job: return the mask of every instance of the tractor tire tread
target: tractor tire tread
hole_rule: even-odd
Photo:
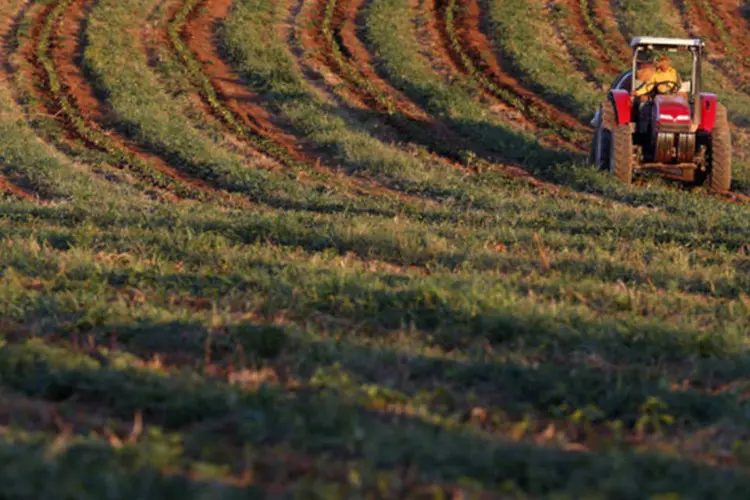
[[[632,133],[628,124],[622,125],[617,124],[614,106],[612,102],[608,102],[603,105],[603,116],[602,116],[604,127],[610,131],[610,139],[611,143],[607,149],[605,168],[609,168],[614,177],[623,183],[628,184],[632,184],[633,172],[633,144]]]
[[[711,164],[708,179],[710,191],[721,192],[730,190],[731,183],[732,155],[731,135],[726,107],[721,104],[717,104],[716,115],[716,122],[711,134]]]

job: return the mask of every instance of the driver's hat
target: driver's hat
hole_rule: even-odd
[[[636,62],[640,65],[645,65],[654,64],[654,60],[650,51],[638,51]]]
[[[653,55],[650,50],[639,50],[638,52],[638,56],[636,59],[637,62],[642,63],[654,62]]]

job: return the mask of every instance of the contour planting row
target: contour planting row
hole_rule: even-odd
[[[65,23],[64,18],[67,9],[82,2],[75,0],[62,0],[44,9],[39,18],[39,24],[33,27],[34,36],[34,60],[45,87],[57,109],[51,109],[50,112],[61,119],[71,132],[93,147],[106,153],[113,165],[127,169],[138,178],[156,186],[173,192],[181,197],[204,199],[210,197],[205,189],[194,186],[192,181],[187,180],[173,169],[162,164],[158,166],[152,161],[147,161],[126,147],[110,134],[102,130],[97,124],[86,118],[77,105],[75,98],[71,96],[58,71],[53,54],[62,45],[55,41],[56,30]]]
[[[32,198],[43,205],[48,201],[55,203],[44,207],[44,211],[39,211],[37,207],[24,209],[13,200],[4,200],[0,217],[15,218],[27,209],[29,213],[44,213],[53,217],[57,215],[58,203],[67,205],[76,204],[80,207],[97,212],[117,199],[123,202],[126,210],[131,211],[134,206],[144,208],[153,203],[145,194],[131,183],[116,182],[91,174],[91,169],[79,169],[74,161],[38,138],[28,119],[23,106],[18,105],[22,98],[17,92],[18,86],[11,85],[20,56],[14,52],[17,44],[21,44],[16,27],[7,22],[15,13],[19,24],[25,12],[18,12],[22,0],[11,0],[0,7],[0,17],[6,21],[0,23],[0,38],[17,41],[0,48],[0,58],[11,64],[0,65],[0,157],[2,161],[2,178],[11,180],[2,189],[15,192],[15,198],[27,199]]]
[[[216,28],[221,25],[231,9],[232,3],[227,1],[207,2],[193,0],[183,3],[169,24],[169,37],[175,51],[193,79],[202,98],[215,115],[226,124],[231,132],[249,143],[254,148],[273,158],[290,169],[289,176],[299,178],[301,173],[310,174],[322,187],[339,189],[356,195],[366,193],[378,199],[395,200],[397,205],[409,202],[424,202],[406,194],[364,179],[346,176],[320,164],[324,156],[302,152],[297,144],[304,139],[296,134],[290,135],[273,123],[267,110],[254,103],[260,97],[224,59],[228,48],[222,47]],[[335,158],[326,158],[326,162],[334,162]]]
[[[623,45],[621,36],[616,37],[614,41],[617,45],[613,48],[611,34],[606,32],[606,28],[601,27],[597,22],[597,15],[601,21],[601,16],[608,16],[611,24],[614,20],[609,3],[589,0],[569,0],[573,11],[580,15],[584,22],[587,32],[596,40],[596,44],[606,56],[610,63],[617,68],[626,68],[630,67],[628,54]],[[608,26],[610,30],[616,29],[616,24]],[[577,1],[577,9],[573,7]]]
[[[319,46],[323,48],[321,65],[338,76],[347,83],[351,92],[362,105],[381,116],[386,124],[398,132],[398,140],[412,141],[443,157],[436,160],[445,160],[462,170],[465,166],[474,167],[472,159],[467,158],[467,152],[476,146],[467,138],[458,136],[443,123],[427,113],[418,105],[393,87],[378,75],[365,45],[360,38],[358,23],[365,21],[360,16],[365,2],[361,0],[321,0],[316,4],[309,23],[310,39],[318,45],[307,49],[313,51]]]
[[[746,26],[737,26],[736,20],[732,19],[734,14],[726,12],[721,5],[713,5],[709,2],[704,0],[683,0],[679,5],[687,23],[699,27],[699,34],[705,37],[726,54],[726,60],[721,63],[727,63],[728,76],[741,87],[749,83],[746,73],[750,68],[750,43],[747,42],[748,30]]]
[[[266,160],[261,169],[253,158],[238,154],[218,142],[213,134],[206,134],[190,113],[196,110],[193,99],[186,101],[185,96],[192,96],[193,86],[180,91],[182,99],[167,90],[159,79],[160,74],[149,64],[148,52],[141,42],[145,38],[142,27],[152,15],[156,3],[149,0],[137,0],[131,7],[109,0],[101,0],[93,7],[87,31],[88,44],[84,59],[99,88],[108,95],[108,101],[126,127],[143,146],[158,151],[181,169],[204,180],[215,188],[275,208],[327,211],[353,210],[381,214],[391,214],[410,209],[397,195],[375,191],[376,196],[367,196],[366,187],[350,186],[321,182],[299,182],[293,172],[265,168]]]
[[[290,9],[290,3],[257,3],[235,2],[220,31],[222,41],[237,72],[247,78],[269,107],[290,123],[305,139],[339,160],[344,169],[359,176],[371,178],[389,187],[431,199],[439,199],[445,208],[465,209],[468,203],[474,208],[486,208],[501,203],[505,190],[522,185],[500,172],[486,171],[467,177],[465,172],[422,148],[403,144],[397,138],[393,142],[382,140],[380,130],[371,133],[370,128],[383,127],[382,117],[386,115],[369,109],[353,109],[335,101],[319,83],[311,68],[306,67],[316,56],[306,52],[322,53],[306,37],[306,9]],[[499,129],[493,129],[495,137],[486,134],[476,140],[497,150],[505,149]],[[529,149],[539,149],[532,137],[514,137],[516,146],[520,142]],[[522,158],[526,152],[518,146],[511,154]],[[477,129],[455,121],[455,128]],[[279,30],[282,25],[287,31]]]
[[[575,119],[553,108],[526,89],[522,88],[515,80],[504,72],[494,58],[495,52],[480,27],[482,13],[476,0],[435,0],[434,6],[437,19],[449,52],[463,70],[486,90],[507,104],[521,111],[534,121],[543,127],[550,128],[566,139],[579,145],[581,144],[580,132],[582,128]]]
[[[232,110],[225,104],[227,100],[216,87],[218,83],[212,80],[206,73],[206,66],[199,61],[189,45],[196,37],[195,30],[186,32],[186,26],[190,19],[204,17],[201,10],[210,8],[205,0],[186,0],[176,12],[169,25],[168,30],[170,42],[198,88],[201,96],[218,118],[228,125],[235,134],[247,141],[256,149],[295,171],[304,170],[311,171],[308,161],[303,160],[290,144],[281,144],[269,137],[272,131],[272,125],[258,116],[247,116],[248,120],[243,120],[244,110]],[[213,46],[213,23],[217,19],[202,19],[201,29],[210,29],[207,41],[205,36],[199,40],[203,43],[202,49]],[[211,52],[209,66],[225,67],[218,52]],[[233,72],[226,71],[231,76]]]
[[[622,61],[617,54],[612,51],[603,33],[594,21],[588,0],[570,0],[555,4],[551,9],[551,21],[556,27],[571,56],[586,75],[588,79],[606,89],[614,77],[629,65]]]

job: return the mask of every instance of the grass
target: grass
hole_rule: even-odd
[[[554,31],[550,28],[544,13],[542,3],[537,1],[517,2],[490,1],[488,14],[490,17],[493,35],[504,55],[526,84],[537,90],[546,98],[582,121],[588,122],[601,97],[575,68],[568,59],[561,57],[561,50],[555,40]]]
[[[476,81],[463,79],[445,82],[439,78],[429,61],[422,57],[420,45],[416,38],[415,26],[410,19],[411,10],[406,4],[388,0],[379,0],[369,4],[366,29],[366,38],[373,53],[378,56],[375,62],[378,67],[398,89],[404,92],[421,105],[429,112],[447,122],[459,136],[470,137],[477,146],[476,154],[481,155],[483,150],[504,160],[519,162],[528,167],[539,165],[549,165],[570,159],[574,156],[544,149],[528,132],[515,129],[506,121],[498,119],[487,107],[477,101],[483,87]],[[552,130],[541,130],[539,135],[552,134]]]
[[[223,146],[224,122],[214,135],[189,113],[184,96],[199,89],[195,73],[164,86],[165,68],[150,68],[137,45],[138,30],[158,2],[142,0],[126,7],[112,0],[99,0],[90,14],[86,27],[88,76],[99,88],[119,119],[133,128],[117,130],[167,155],[174,165],[256,200],[257,206],[243,211],[218,202],[176,203],[149,198],[142,185],[110,179],[107,168],[62,154],[14,100],[25,88],[17,81],[0,80],[0,155],[2,172],[51,204],[0,198],[0,478],[4,494],[19,498],[261,498],[274,495],[310,498],[446,498],[458,491],[507,498],[745,498],[750,451],[747,421],[750,362],[747,345],[750,279],[748,208],[654,181],[630,189],[590,169],[529,154],[522,164],[555,185],[536,189],[492,170],[471,174],[446,167],[401,144],[389,144],[358,122],[363,116],[317,97],[276,28],[290,16],[286,5],[269,0],[240,0],[217,31],[230,62],[286,126],[356,176],[425,198],[419,201],[391,202],[365,193],[348,203],[343,198],[356,193],[343,184],[330,194],[317,191],[313,182],[293,187],[284,172],[241,174],[248,160]],[[392,0],[375,0],[366,8],[366,40],[384,77],[458,132],[495,130],[476,142],[506,137],[513,128],[487,113],[471,115],[481,104],[466,82],[442,80],[418,49],[409,6]],[[24,2],[12,0],[0,7],[0,18],[13,17]],[[248,190],[244,178],[259,182],[259,190]]]
[[[84,62],[99,88],[117,114],[120,128],[148,149],[156,152],[187,173],[205,181],[211,186],[275,206],[292,208],[307,207],[316,210],[343,210],[349,207],[353,209],[388,206],[388,200],[367,202],[364,197],[354,198],[336,192],[338,186],[306,186],[296,180],[297,172],[276,172],[250,166],[240,155],[227,151],[184,119],[184,109],[159,86],[156,76],[149,70],[144,53],[139,50],[133,36],[126,34],[146,18],[151,2],[144,0],[133,6],[128,6],[114,2],[102,2],[93,9],[87,36],[89,42],[84,55]]]

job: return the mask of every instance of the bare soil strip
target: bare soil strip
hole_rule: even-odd
[[[215,34],[215,28],[229,13],[233,2],[224,0],[201,1],[192,9],[182,32],[182,38],[202,67],[204,73],[209,79],[225,107],[250,131],[260,137],[267,138],[283,148],[294,159],[312,164],[317,160],[304,154],[298,138],[285,132],[274,123],[272,115],[262,105],[262,98],[249,89],[217,49],[218,45]]]
[[[319,0],[313,4],[311,18],[300,28],[303,32],[300,38],[313,57],[305,62],[316,74],[328,76],[330,83],[339,82],[345,85],[333,85],[338,91],[339,98],[379,115],[388,127],[392,127],[399,140],[415,141],[428,148],[435,159],[458,169],[469,172],[475,170],[462,164],[459,151],[476,149],[467,139],[458,136],[442,123],[380,76],[374,66],[372,58],[362,38],[361,29],[365,22],[364,9],[367,0]],[[554,190],[554,186],[539,181],[520,166],[504,163],[492,163],[490,168],[498,168],[512,177],[523,178],[535,186],[545,186]],[[333,16],[326,20],[326,11],[332,7]]]
[[[108,111],[106,105],[99,100],[82,70],[81,61],[84,28],[89,9],[93,4],[93,0],[74,0],[66,5],[63,12],[56,19],[49,19],[62,4],[57,2],[44,7],[33,19],[30,42],[19,50],[29,65],[20,70],[30,72],[28,81],[36,82],[34,92],[42,99],[39,112],[55,118],[64,128],[67,140],[80,141],[90,148],[108,153],[117,152],[115,167],[130,170],[136,161],[171,179],[169,187],[154,185],[155,191],[164,198],[174,201],[193,199],[230,199],[223,193],[218,193],[203,182],[173,168],[159,157],[146,151],[105,124]],[[47,43],[46,53],[53,67],[46,66],[39,49]],[[51,78],[55,78],[59,84],[59,90],[54,90]],[[52,22],[51,32],[44,33],[45,25]],[[232,203],[248,206],[245,202],[232,199]],[[102,137],[106,137],[106,145],[102,144]]]
[[[593,33],[591,28],[587,22],[587,18],[593,20],[593,12],[583,10],[590,6],[590,2],[583,3],[579,0],[564,0],[560,3],[565,6],[570,14],[564,20],[572,25],[570,32],[574,35],[570,41],[571,44],[581,47],[588,47],[593,53],[600,64],[599,68],[602,72],[614,75],[618,74],[624,69],[619,61],[614,60],[607,51],[608,47],[604,47],[601,40]],[[599,27],[593,27],[598,30],[603,34]]]
[[[174,168],[160,157],[145,150],[112,129],[103,127],[109,111],[105,103],[98,99],[92,86],[83,72],[82,61],[83,43],[85,24],[89,9],[95,3],[91,0],[77,0],[72,3],[61,18],[53,35],[52,57],[60,79],[68,96],[78,109],[91,129],[105,130],[110,138],[120,146],[163,173],[196,190],[220,197],[225,197],[204,182]],[[249,202],[243,205],[250,206]]]
[[[315,71],[320,74],[329,74],[346,85],[345,91],[339,94],[342,99],[372,112],[394,129],[391,133],[392,139],[423,142],[441,160],[463,170],[469,170],[457,162],[461,159],[454,152],[462,147],[469,148],[468,142],[459,138],[415,103],[380,77],[374,68],[370,55],[358,36],[358,14],[365,0],[318,0],[313,4],[310,22],[305,25],[307,48],[312,55]],[[461,145],[451,150],[436,151],[435,144]],[[333,5],[332,18],[326,18],[326,12]]]
[[[403,201],[424,203],[426,201],[383,186],[373,181],[348,176],[336,169],[323,164],[324,159],[315,154],[311,145],[307,144],[297,136],[287,132],[272,114],[262,105],[263,97],[251,90],[226,60],[216,37],[216,29],[229,14],[232,6],[232,0],[205,0],[200,2],[192,9],[185,25],[181,30],[182,39],[192,54],[200,64],[203,74],[209,81],[220,101],[213,106],[206,103],[218,120],[229,126],[226,119],[219,110],[225,110],[249,132],[264,140],[269,141],[283,149],[287,158],[273,158],[283,164],[289,159],[317,174],[324,176],[327,182],[337,185],[356,194],[361,194],[400,199]],[[205,101],[206,95],[199,96]]]
[[[717,61],[717,65],[732,83],[740,89],[750,85],[750,34],[739,11],[739,5],[735,2],[728,0],[705,2],[701,0],[675,0],[678,9],[682,16],[685,29],[690,35],[704,38],[710,45],[714,54],[719,53],[720,57]]]
[[[474,78],[473,72],[478,71],[480,76],[491,82],[491,86],[483,83],[484,88],[498,99],[512,105],[521,106],[524,113],[539,128],[552,128],[560,134],[566,132],[578,132],[586,130],[574,117],[558,109],[524,86],[514,77],[503,69],[499,61],[499,51],[494,47],[486,33],[488,29],[486,19],[477,0],[462,0],[458,8],[454,9],[455,35],[458,43],[454,43],[453,35],[447,23],[447,10],[453,6],[451,0],[429,0],[429,4],[434,13],[438,38],[442,43],[442,49],[453,62],[453,66],[470,78]],[[517,104],[509,101],[507,97],[499,92],[508,93]],[[579,148],[583,148],[584,144],[576,144]]]
[[[591,17],[596,27],[602,34],[607,47],[624,63],[629,63],[631,56],[629,45],[630,40],[628,40],[620,29],[615,12],[611,2],[606,0],[589,0],[588,4]],[[620,70],[625,70],[630,65],[628,64]]]
[[[0,174],[0,193],[5,193],[13,196],[21,200],[26,201],[33,201],[37,202],[35,194],[17,185],[12,182],[4,175]]]

